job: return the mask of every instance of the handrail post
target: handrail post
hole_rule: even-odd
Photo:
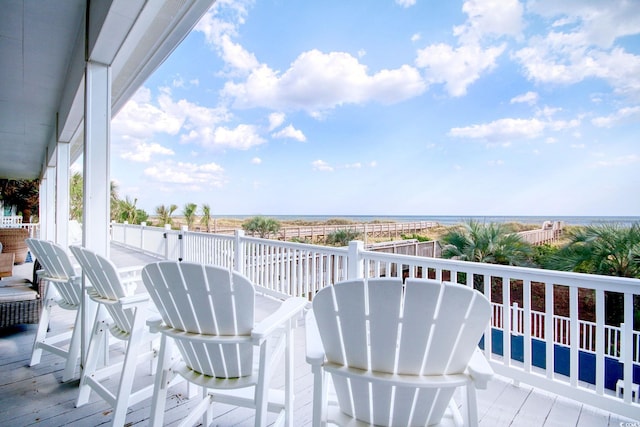
[[[361,257],[361,253],[364,249],[364,242],[356,240],[349,242],[348,253],[348,264],[347,279],[364,278],[364,262]]]
[[[168,233],[171,229],[171,225],[169,224],[165,224],[164,227],[165,231],[163,235],[165,240],[165,259],[169,260],[169,242]]]
[[[187,234],[188,230],[188,226],[186,225],[182,225],[181,227],[181,231],[178,236],[179,252],[179,259],[177,259],[181,262],[184,258],[184,240],[185,242],[184,236]]]
[[[144,237],[145,233],[144,232],[145,228],[147,225],[146,221],[144,221],[140,223],[140,249],[144,252],[145,245],[144,244]]]
[[[234,237],[235,235],[234,246],[234,264],[233,269],[242,274],[244,274],[243,268],[244,264],[244,244],[243,240],[244,234],[244,230],[239,229],[235,230]]]

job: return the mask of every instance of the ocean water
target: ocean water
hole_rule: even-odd
[[[542,225],[545,221],[562,221],[567,225],[586,225],[609,224],[617,224],[625,226],[640,222],[640,216],[441,216],[419,215],[402,216],[394,215],[264,215],[262,216],[282,221],[289,220],[320,221],[326,221],[330,219],[343,219],[358,223],[366,223],[374,221],[410,222],[421,221],[433,221],[443,225],[452,225],[466,222],[472,220],[487,223],[500,223],[515,222],[525,224],[538,224]],[[229,218],[244,219],[252,217],[256,215],[215,215],[219,218]]]

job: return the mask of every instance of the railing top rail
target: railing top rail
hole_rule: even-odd
[[[290,248],[298,250],[305,250],[313,252],[321,252],[331,255],[347,256],[348,252],[348,248],[344,247],[335,248],[337,247],[318,246],[320,245],[293,242],[265,239],[254,237],[245,236],[241,239],[247,242],[283,248]]]
[[[410,265],[425,265],[429,267],[463,272],[468,271],[478,274],[487,274],[500,277],[506,277],[516,279],[527,279],[561,285],[567,285],[618,292],[631,292],[635,294],[640,294],[640,279],[569,272],[526,267],[510,266],[448,259],[419,257],[408,255],[369,251],[360,252],[362,259],[381,262],[392,262]]]

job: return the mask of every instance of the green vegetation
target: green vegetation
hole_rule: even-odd
[[[22,215],[24,224],[31,222],[31,216],[38,213],[39,205],[39,180],[18,180],[0,179],[0,198],[2,199],[4,206],[11,207],[15,207],[18,215]]]
[[[172,214],[178,209],[177,205],[173,204],[169,206],[161,205],[156,208],[156,214],[158,218],[158,226],[163,227],[168,224],[169,225],[173,225],[173,221]]]
[[[328,234],[326,238],[326,244],[330,245],[339,246],[347,246],[351,240],[357,240],[361,238],[361,233],[354,230],[344,229],[340,229]]]
[[[533,253],[531,245],[521,239],[517,234],[513,234],[500,224],[491,223],[486,224],[471,220],[461,227],[453,229],[443,236],[442,240],[443,244],[442,257],[466,261],[480,262],[518,266],[531,266]]]
[[[195,220],[195,216],[197,209],[197,204],[193,203],[186,203],[183,209],[183,215],[187,224],[187,229],[191,229],[193,224]]]
[[[202,216],[200,220],[201,225],[205,226],[207,232],[210,232],[210,226],[212,218],[211,216],[211,212],[210,205],[206,204],[203,204],[202,209]]]
[[[542,260],[542,266],[549,269],[615,276],[623,277],[640,278],[640,224],[636,223],[629,227],[624,227],[614,224],[606,224],[574,229],[569,234],[569,243]]]
[[[430,237],[414,233],[410,235],[406,235],[402,234],[401,237],[404,240],[416,240],[419,242],[425,242],[433,240]]]
[[[117,200],[116,208],[115,212],[112,212],[112,217],[115,217],[115,221],[122,222],[126,221],[130,224],[139,224],[148,220],[148,214],[143,210],[136,208],[137,199],[133,199],[133,202],[127,195],[124,200],[120,199]]]
[[[271,218],[267,218],[259,216],[256,216],[252,218],[247,220],[242,224],[242,228],[247,232],[251,233],[252,237],[258,234],[260,238],[268,238],[272,233],[276,233],[281,229],[281,224],[276,220]]]

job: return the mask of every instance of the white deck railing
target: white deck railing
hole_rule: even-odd
[[[574,273],[365,251],[362,242],[352,242],[348,248],[336,248],[247,237],[240,231],[233,236],[171,230],[154,227],[112,224],[112,241],[166,258],[221,265],[240,271],[268,293],[306,297],[310,299],[320,289],[346,279],[387,276],[406,277],[429,277],[474,286],[483,292],[492,303],[493,317],[483,341],[485,354],[498,374],[635,419],[640,415],[640,405],[632,401],[631,392],[617,398],[613,391],[619,378],[624,389],[631,391],[635,372],[635,384],[640,381],[640,332],[634,330],[634,299],[640,296],[640,280]],[[623,323],[619,325],[605,325],[605,294],[615,292],[623,295]],[[583,313],[579,313],[578,289],[592,290],[595,300],[595,321],[582,320]],[[553,314],[555,286],[561,286],[569,295],[568,317]],[[532,283],[538,289],[544,289],[544,312],[532,309]],[[512,284],[518,284],[522,289],[522,306],[513,305]],[[501,287],[501,300],[492,295],[492,284]]]

